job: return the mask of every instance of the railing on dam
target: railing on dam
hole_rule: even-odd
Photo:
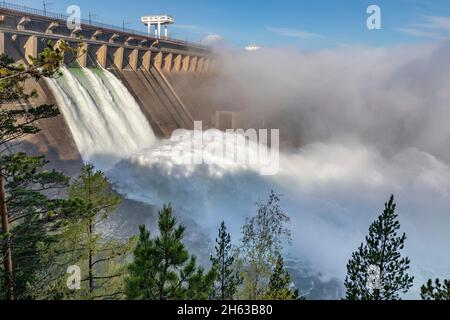
[[[66,21],[71,18],[70,16],[63,14],[46,11],[29,7],[22,5],[15,4],[4,1],[0,1],[0,9],[4,9],[12,11],[26,15],[32,15],[44,17],[49,19],[62,20]],[[152,39],[157,40],[157,38],[150,36],[145,32],[126,28],[85,19],[81,19],[80,21],[82,25],[88,26],[101,29],[109,30],[132,35],[144,37]],[[169,36],[167,37],[162,37],[161,39],[167,40],[175,42],[189,46],[193,46],[203,48],[208,48],[200,43],[189,41],[182,40],[174,38]]]

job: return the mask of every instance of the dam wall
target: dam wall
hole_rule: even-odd
[[[186,107],[194,119],[203,123],[203,128],[206,129],[214,127],[212,120],[213,115],[215,114],[216,110],[220,109],[220,105],[211,98],[211,93],[217,84],[214,75],[201,75],[193,73],[177,73],[177,74],[165,72],[164,73],[166,77],[174,89],[178,94],[181,100],[185,103]]]
[[[125,85],[134,96],[140,105],[142,110],[150,122],[155,132],[158,136],[168,138],[174,130],[181,128],[189,129],[193,129],[194,118],[184,103],[168,81],[162,73],[153,68],[149,70],[123,71],[115,70],[114,73]]]
[[[173,131],[180,128],[192,129],[194,121],[201,120],[209,127],[215,111],[201,87],[215,77],[216,69],[215,55],[205,46],[169,38],[157,38],[132,30],[123,29],[108,25],[83,21],[80,27],[75,29],[68,28],[65,16],[48,13],[0,2],[0,54],[6,54],[18,63],[29,64],[50,43],[56,47],[63,41],[73,47],[80,47],[84,52],[77,56],[66,55],[64,63],[69,67],[74,68],[105,69],[111,72],[127,89],[134,97],[157,137],[162,138],[169,138]],[[81,157],[66,120],[62,115],[56,118],[44,120],[39,123],[41,133],[26,138],[22,146],[27,152],[46,155],[54,167],[72,175],[77,172],[82,163]],[[37,83],[29,81],[26,86],[27,90],[36,89],[40,97],[19,103],[26,105],[53,104],[58,105],[54,90],[50,88],[47,81],[43,79]]]

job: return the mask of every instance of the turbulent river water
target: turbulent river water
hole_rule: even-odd
[[[172,152],[181,142],[164,140],[158,141],[135,100],[122,83],[105,69],[63,69],[64,76],[50,83],[84,161],[93,163],[100,169],[106,170],[116,190],[128,199],[156,206],[170,201],[181,221],[192,221],[204,237],[200,241],[211,249],[221,220],[226,221],[236,244],[240,237],[240,229],[246,217],[255,214],[255,202],[266,197],[272,189],[282,195],[282,205],[291,217],[292,243],[286,250],[296,283],[304,292],[315,290],[315,297],[339,298],[346,265],[352,253],[364,239],[368,226],[383,209],[383,205],[392,192],[396,192],[399,202],[404,205],[399,207],[403,229],[409,236],[406,251],[413,262],[412,269],[417,278],[415,291],[411,295],[417,298],[417,286],[430,277],[448,272],[448,258],[438,253],[440,249],[447,250],[448,243],[449,207],[447,197],[439,191],[448,187],[450,173],[447,165],[414,148],[404,149],[388,160],[370,147],[356,143],[312,143],[290,153],[280,153],[280,171],[276,175],[262,176],[258,165],[243,165],[210,151],[218,140],[256,157],[257,145],[236,145],[236,136],[211,130],[201,142],[183,154]],[[436,225],[424,215],[430,202],[439,210],[440,224]],[[201,152],[208,160],[207,164],[194,165],[182,159]],[[407,160],[412,158],[417,159],[412,166]],[[416,175],[407,174],[415,169]],[[187,132],[177,134],[193,134]]]

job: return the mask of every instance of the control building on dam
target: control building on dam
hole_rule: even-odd
[[[173,131],[180,128],[192,129],[195,120],[202,121],[205,127],[214,127],[224,123],[220,115],[228,113],[216,111],[213,106],[202,91],[203,86],[208,83],[217,71],[217,63],[211,49],[200,44],[173,39],[166,32],[162,37],[160,33],[152,34],[95,22],[82,20],[78,27],[72,27],[67,16],[42,11],[8,3],[1,1],[0,6],[0,53],[6,54],[15,61],[26,64],[31,63],[30,57],[35,57],[51,42],[55,47],[62,41],[74,47],[81,47],[85,53],[75,57],[67,56],[65,63],[68,67],[83,68],[104,68],[114,74],[134,97],[151,126],[156,136],[164,138],[170,137]],[[40,134],[29,139],[30,148],[38,148],[39,152],[49,155],[50,161],[79,164],[80,157],[68,126],[63,117],[52,119],[46,119]],[[23,102],[33,104],[51,103],[57,105],[55,96],[45,80],[40,80],[38,84],[29,83],[30,89],[36,89],[40,96],[33,101]]]

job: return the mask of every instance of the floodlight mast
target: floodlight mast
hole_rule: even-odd
[[[161,26],[164,26],[164,33],[166,40],[168,37],[168,27],[169,25],[174,23],[175,22],[173,17],[169,15],[165,14],[165,15],[143,16],[140,21],[146,25],[147,25],[148,31],[148,35],[151,36],[152,30],[152,26],[155,26],[155,37],[157,38],[161,38]]]

